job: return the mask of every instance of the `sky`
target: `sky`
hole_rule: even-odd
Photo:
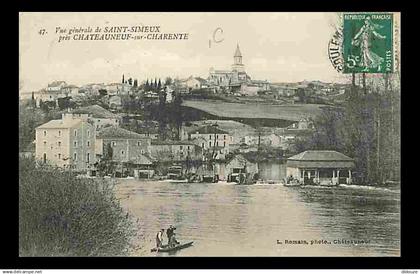
[[[328,43],[335,30],[334,25],[337,19],[336,13],[144,13],[25,13],[20,14],[19,48],[20,92],[32,92],[46,87],[48,83],[57,80],[63,80],[70,84],[81,85],[89,83],[107,83],[120,82],[122,75],[144,81],[148,79],[171,77],[186,78],[192,75],[207,78],[211,67],[215,69],[230,69],[233,62],[233,55],[238,43],[242,54],[246,72],[254,79],[275,82],[294,82],[306,80],[317,80],[329,82],[342,82],[344,77],[333,68],[328,58]],[[171,40],[91,41],[70,41],[58,42],[59,35],[55,33],[57,27],[70,29],[75,27],[136,26],[159,25],[161,32],[168,33],[188,32],[188,40]],[[215,38],[222,41],[209,43],[218,27]],[[47,30],[44,35],[39,34],[41,29]]]

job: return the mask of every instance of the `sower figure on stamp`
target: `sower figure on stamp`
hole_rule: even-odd
[[[360,62],[364,67],[365,72],[371,68],[378,68],[379,72],[381,69],[381,65],[384,59],[375,53],[371,50],[371,39],[374,38],[385,39],[386,37],[378,33],[375,31],[383,26],[375,24],[371,22],[370,17],[367,17],[363,25],[359,31],[355,36],[352,41],[352,45],[356,46],[360,46],[360,53],[361,60]]]

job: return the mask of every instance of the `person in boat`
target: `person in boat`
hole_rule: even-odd
[[[169,241],[169,247],[173,248],[174,247],[179,244],[179,243],[176,238],[176,234],[174,231]]]
[[[167,232],[168,244],[169,245],[170,245],[171,239],[172,235],[173,237],[174,231],[175,229],[176,231],[176,227],[175,227],[171,225],[170,225],[169,229],[168,227],[166,234]]]
[[[161,248],[162,246],[163,241],[164,229],[162,229],[157,233],[156,238],[156,245],[157,249]]]

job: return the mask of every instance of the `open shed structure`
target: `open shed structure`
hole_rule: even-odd
[[[354,167],[354,160],[351,158],[343,154],[336,151],[320,150],[308,150],[288,158],[287,163],[286,172],[287,180],[297,180],[302,184],[329,185],[337,185],[343,183],[350,184],[352,181],[352,174],[351,172]]]

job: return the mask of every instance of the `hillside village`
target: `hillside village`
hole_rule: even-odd
[[[196,178],[193,180],[236,180],[233,176],[251,173],[252,181],[261,180],[276,182],[282,181],[286,176],[283,165],[288,157],[298,153],[295,144],[313,133],[316,113],[303,114],[299,107],[340,106],[344,99],[344,95],[349,86],[342,84],[325,83],[318,81],[304,81],[296,83],[271,83],[265,80],[254,80],[246,73],[239,44],[235,51],[231,70],[217,70],[210,68],[207,78],[191,76],[185,79],[156,78],[143,81],[122,75],[119,82],[110,83],[88,84],[79,87],[62,81],[54,81],[42,90],[20,95],[21,106],[40,111],[48,121],[35,121],[36,126],[33,130],[33,139],[19,149],[22,155],[33,156],[40,161],[94,176],[152,178]],[[247,103],[275,106],[297,105],[299,116],[276,119],[264,117],[246,118]],[[234,118],[219,111],[212,113],[199,105],[212,101],[216,106],[222,103],[231,103],[238,109]],[[319,170],[313,168],[305,174],[305,170],[294,176],[311,179],[319,177]],[[340,167],[328,171],[327,177],[337,177]],[[346,180],[351,179],[350,166],[345,165]]]

